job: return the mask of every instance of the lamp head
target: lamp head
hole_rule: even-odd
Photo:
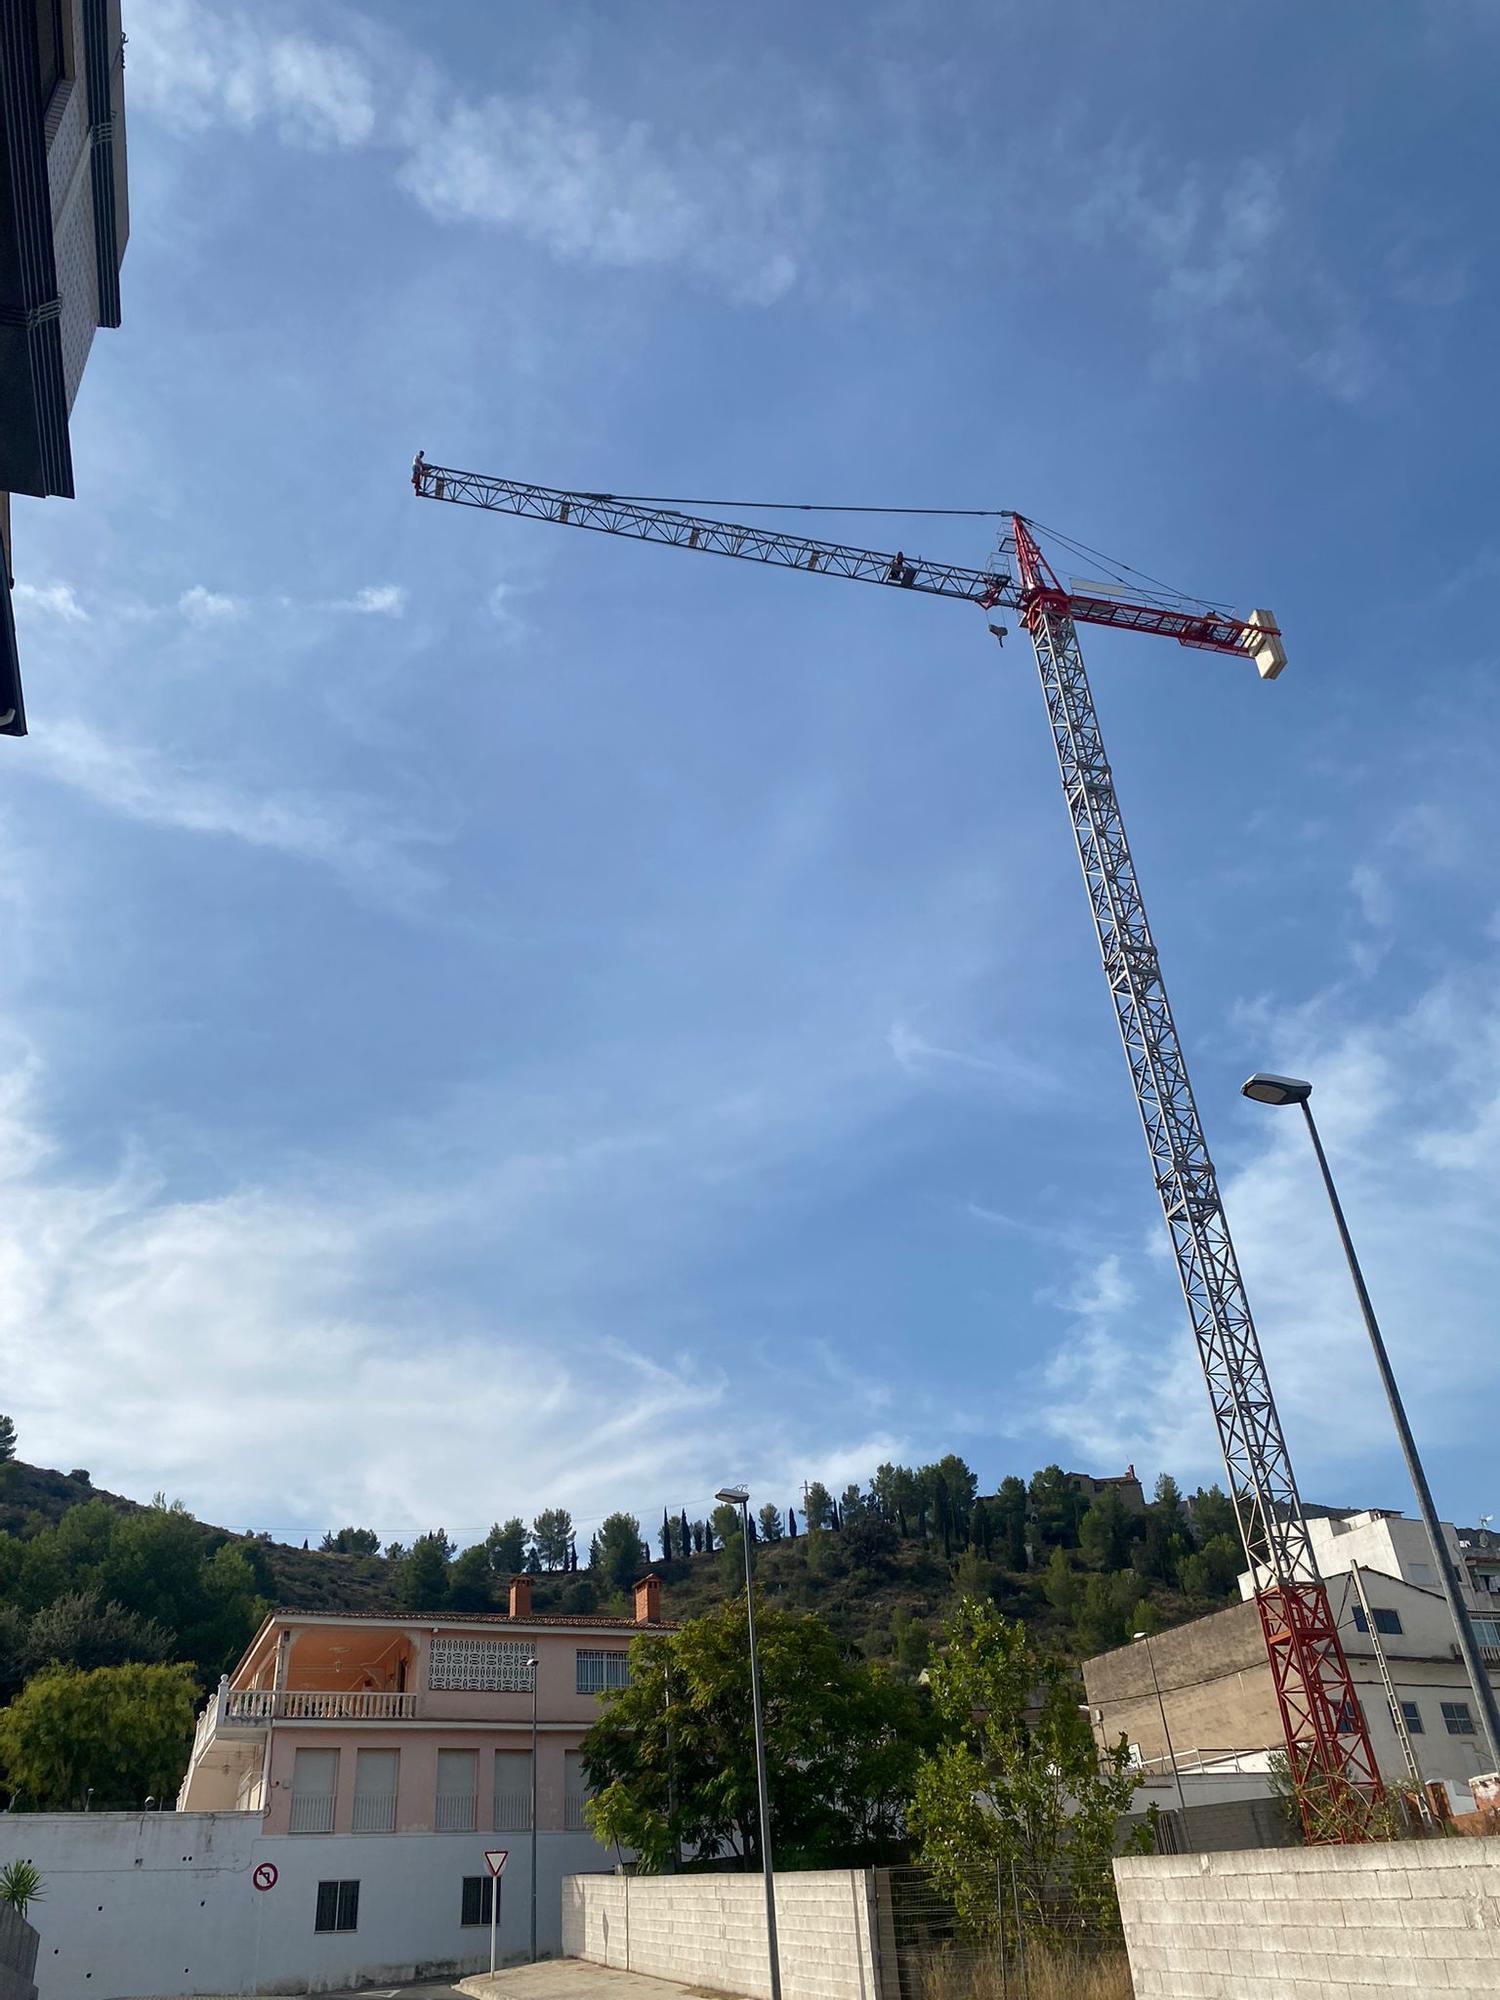
[[[716,1491],[715,1498],[722,1503],[734,1506],[743,1506],[747,1504],[749,1496],[748,1489],[734,1486],[727,1486]]]
[[[1310,1096],[1313,1089],[1310,1082],[1271,1073],[1256,1073],[1242,1087],[1242,1095],[1253,1100],[1274,1105],[1303,1104]]]

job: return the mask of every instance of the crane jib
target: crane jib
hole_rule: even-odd
[[[1010,575],[1002,569],[986,570],[796,535],[761,527],[620,500],[608,494],[558,489],[431,465],[419,456],[412,469],[413,487],[419,496],[672,546],[971,602],[985,609],[1017,602]]]

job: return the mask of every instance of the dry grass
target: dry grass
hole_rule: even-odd
[[[998,1952],[993,1949],[934,1953],[923,1968],[917,1985],[922,2000],[1133,2000],[1133,1989],[1125,1950],[1117,1946],[1093,1951],[1047,1950],[1033,1946],[1027,1955],[1024,1972],[1012,1962],[1007,1977]]]

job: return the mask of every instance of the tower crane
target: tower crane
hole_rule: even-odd
[[[1026,517],[1010,513],[992,567],[981,570],[748,525],[633,497],[552,488],[430,464],[419,452],[411,478],[420,497],[779,567],[1017,612],[1032,642],[1064,794],[1108,984],[1209,1396],[1269,1660],[1294,1785],[1309,1838],[1335,1841],[1362,1838],[1380,1777],[1325,1587],[1316,1566],[1293,1470],[1151,933],[1078,638],[1084,623],[1148,633],[1252,663],[1263,679],[1275,679],[1287,661],[1276,620],[1260,608],[1240,619],[1213,606],[1151,593],[1128,597],[1107,584],[1061,583]]]

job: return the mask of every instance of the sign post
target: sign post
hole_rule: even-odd
[[[486,1850],[485,1859],[489,1873],[491,1890],[490,1949],[489,1971],[492,1978],[496,1970],[497,1925],[501,1896],[500,1878],[508,1858],[508,1850]]]

